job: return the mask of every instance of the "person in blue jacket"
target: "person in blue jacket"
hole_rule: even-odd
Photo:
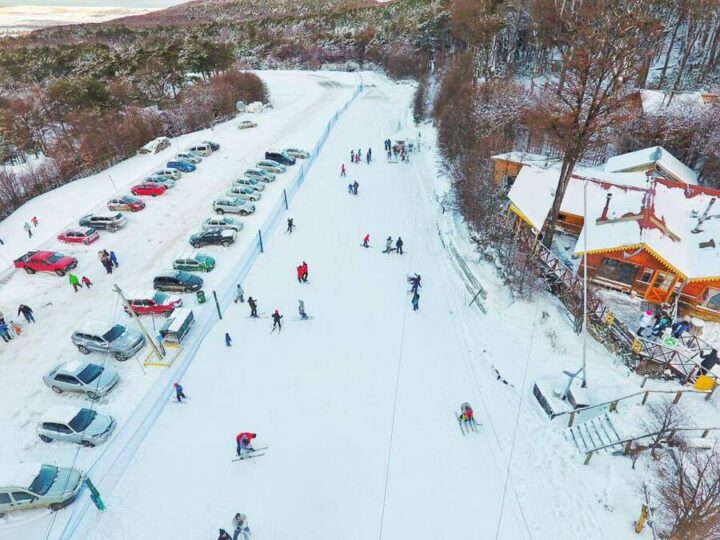
[[[182,402],[182,400],[187,398],[183,391],[183,387],[178,383],[177,382],[172,386],[174,386],[176,393],[176,397],[178,402]]]
[[[690,322],[687,317],[679,321],[678,321],[671,326],[672,332],[672,336],[677,339],[681,338],[684,333],[690,329]]]
[[[230,347],[232,343],[232,340],[229,334],[230,333],[225,333],[225,339],[226,347]]]

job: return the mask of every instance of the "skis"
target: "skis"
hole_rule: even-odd
[[[265,447],[257,448],[249,452],[242,455],[243,456],[238,456],[232,459],[233,462],[240,461],[265,455],[265,451],[270,447],[267,446]]]
[[[278,329],[279,334],[281,331],[281,326],[276,326],[274,325],[270,332],[271,335],[276,329]]]
[[[304,318],[300,317],[295,317],[291,320],[296,321],[311,320],[315,317],[313,316],[309,316],[309,315]]]
[[[468,431],[477,432],[477,427],[483,426],[473,418],[471,423],[464,422],[461,418],[461,415],[455,414],[456,420],[457,420],[461,431],[463,435],[466,435]]]
[[[370,245],[360,244],[361,247],[368,248],[373,247]]]

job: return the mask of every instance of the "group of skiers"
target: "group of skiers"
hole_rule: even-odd
[[[4,313],[0,311],[0,336],[6,343],[19,336],[22,334],[22,326],[14,320],[6,321]],[[17,315],[23,315],[27,323],[34,323],[35,319],[33,314],[33,310],[28,306],[21,303],[18,308]]]
[[[356,179],[354,182],[348,184],[348,192],[349,194],[358,195],[358,190],[359,184]]]
[[[299,283],[307,283],[308,279],[308,264],[303,260],[302,264],[296,267],[297,278]]]
[[[218,540],[238,540],[242,534],[242,540],[250,540],[251,535],[248,523],[248,519],[246,515],[237,512],[232,521],[232,525],[235,533],[231,536],[225,529],[219,529],[219,533]]]
[[[33,232],[32,234],[33,228],[37,228],[39,221],[37,217],[33,216],[30,221],[32,224],[32,228],[29,222],[24,222],[23,227],[27,234],[28,234],[28,238],[32,238],[33,234]]]
[[[352,148],[350,154],[350,163],[360,163],[362,159],[362,149],[359,147],[356,153]],[[370,164],[372,159],[372,150],[371,148],[367,151],[365,159],[367,163]],[[342,169],[344,172],[344,163]],[[344,173],[340,173],[344,176]]]
[[[413,311],[419,311],[419,300],[420,298],[418,289],[421,287],[421,276],[417,273],[413,276],[408,277],[408,281],[411,285],[411,289],[410,291],[412,294],[411,303],[413,307]]]
[[[401,237],[398,237],[394,244],[395,247],[393,247],[393,241],[391,236],[388,236],[386,240],[386,249],[382,252],[388,254],[392,252],[395,252],[399,254],[403,254],[403,247],[404,243]]]

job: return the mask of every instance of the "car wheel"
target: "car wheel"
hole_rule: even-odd
[[[224,215],[224,210],[220,209],[216,209],[216,213],[218,213],[220,215]]]
[[[94,392],[87,392],[87,396],[92,400],[96,400],[99,399],[100,396]]]
[[[81,444],[82,446],[90,448],[94,447],[96,445],[91,441],[82,441]]]
[[[156,194],[151,194],[151,197],[155,197],[158,195]]]
[[[29,267],[25,267],[25,269],[26,273],[31,275],[35,273],[35,270]]]
[[[54,271],[56,275],[61,277],[65,275],[65,271],[63,270],[58,270],[60,269]]]
[[[44,442],[48,443],[52,442],[52,440],[51,438],[44,435],[39,435],[40,439]]]
[[[227,241],[223,241],[222,244],[223,246],[227,248],[228,247],[231,245],[231,242]]]
[[[165,318],[169,318],[172,315],[173,311],[167,311],[163,313],[163,315]]]
[[[249,214],[246,211],[242,210],[241,212],[240,210],[240,215],[242,216],[246,216]]]
[[[122,353],[119,352],[114,354],[114,356],[117,361],[126,361],[128,358],[128,356]]]
[[[90,354],[90,350],[85,347],[86,346],[79,345],[78,348],[79,352],[86,355]]]
[[[63,392],[60,388],[56,386],[52,386],[51,389],[57,394],[61,394]]]
[[[195,249],[196,247],[196,249],[201,247],[201,244],[196,242],[191,244]]]

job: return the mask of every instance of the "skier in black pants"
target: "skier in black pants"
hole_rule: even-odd
[[[251,308],[251,312],[250,316],[253,317],[257,318],[258,317],[257,310],[257,305],[256,300],[249,296],[248,300],[248,304]]]
[[[400,236],[397,240],[396,243],[396,252],[399,254],[403,254],[403,249],[402,249],[404,244]]]
[[[358,194],[358,190],[359,184],[357,181],[354,181],[353,185],[352,183],[353,194],[356,195]]]
[[[277,326],[279,332],[280,330],[281,332],[281,319],[284,317],[278,313],[280,312],[276,309],[272,315],[273,321],[273,325],[272,330],[273,332]]]
[[[294,227],[293,218],[288,218],[287,221],[287,232],[291,234],[293,230]]]

